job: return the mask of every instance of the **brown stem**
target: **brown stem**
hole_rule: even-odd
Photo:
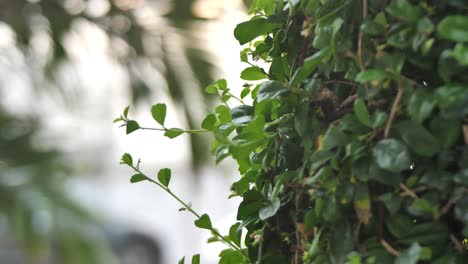
[[[413,198],[413,199],[417,199],[418,197],[414,191],[410,189],[405,185],[402,183],[400,183],[399,187],[405,191],[399,195],[403,197],[405,196],[409,196]]]
[[[391,254],[391,255],[396,256],[396,257],[400,255],[400,252],[392,247],[390,244],[383,239],[380,240],[381,245],[385,248],[385,250]]]
[[[400,82],[398,84],[398,91],[395,99],[392,106],[389,118],[386,125],[384,132],[384,138],[388,138],[389,132],[390,130],[397,111],[403,94],[403,89]]]

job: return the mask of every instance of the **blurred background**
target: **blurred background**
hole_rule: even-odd
[[[235,209],[239,201],[233,198],[228,200],[229,184],[238,176],[232,163],[226,162],[216,167],[209,156],[209,138],[197,136],[183,136],[170,140],[155,132],[139,131],[127,136],[123,129],[111,123],[131,103],[130,116],[146,126],[155,126],[149,111],[152,104],[163,101],[168,104],[167,124],[171,127],[198,127],[205,113],[211,109],[215,99],[204,94],[204,87],[219,78],[226,78],[232,90],[241,90],[239,53],[240,48],[232,33],[236,24],[246,19],[246,2],[239,0],[0,0],[0,264],[58,263],[119,263],[124,264],[175,263],[184,256],[189,259],[192,255],[201,253],[202,263],[217,263],[217,255],[222,246],[205,243],[210,234],[194,227],[192,215],[179,211],[179,204],[149,183],[131,185],[129,181],[132,172],[119,164],[121,154],[128,152],[142,160],[141,168],[151,176],[164,166],[173,169],[172,189],[200,212],[209,213],[216,227],[225,233],[235,221]]]

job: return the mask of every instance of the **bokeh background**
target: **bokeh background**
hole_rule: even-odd
[[[200,252],[203,263],[217,263],[217,255],[223,245],[205,244],[209,234],[193,226],[193,216],[179,211],[180,205],[150,183],[130,184],[131,171],[119,164],[120,156],[126,151],[142,160],[141,168],[150,175],[165,167],[173,169],[172,189],[200,212],[209,213],[216,227],[225,232],[235,220],[237,199],[228,199],[230,184],[237,176],[232,163],[224,162],[216,168],[209,154],[209,137],[183,136],[170,140],[155,132],[139,131],[126,136],[124,130],[111,123],[127,105],[131,105],[130,116],[146,126],[155,126],[149,111],[152,104],[162,101],[168,105],[167,124],[172,127],[196,127],[213,105],[215,99],[203,93],[204,87],[219,78],[225,78],[233,92],[241,90],[239,53],[240,49],[232,34],[235,25],[247,18],[246,2],[239,0],[0,0],[0,263],[10,264],[35,263],[119,263],[124,264],[175,263],[184,256],[188,259]]]

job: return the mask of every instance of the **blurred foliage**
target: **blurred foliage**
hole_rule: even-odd
[[[115,54],[115,58],[125,67],[131,81],[130,90],[133,102],[144,100],[152,93],[160,92],[167,88],[167,93],[182,110],[189,125],[198,122],[204,112],[203,105],[209,104],[211,97],[203,95],[202,88],[212,82],[215,67],[212,62],[208,51],[199,46],[196,33],[193,29],[194,23],[205,20],[195,16],[191,10],[196,0],[174,0],[169,2],[170,6],[166,13],[162,13],[158,10],[154,10],[153,17],[143,18],[141,14],[143,9],[155,9],[163,4],[153,5],[152,1],[133,0],[5,0],[0,2],[0,20],[8,24],[16,33],[18,42],[25,50],[32,45],[31,39],[37,29],[37,24],[46,21],[47,29],[53,46],[52,55],[42,70],[49,79],[53,81],[55,72],[60,63],[68,59],[68,55],[63,39],[70,32],[77,21],[87,21],[97,26],[105,32],[109,38],[125,43],[129,51],[124,54]],[[207,144],[203,137],[191,135],[192,164],[194,168],[198,168],[207,157],[206,152],[200,151]],[[150,62],[151,66],[163,76],[167,83],[156,87],[150,84],[142,72],[141,65],[142,60]],[[195,92],[203,102],[193,104],[193,96]],[[111,41],[110,51],[116,48]],[[174,35],[181,40],[174,43]],[[153,19],[159,19],[156,23]]]
[[[0,217],[5,218],[6,228],[8,237],[12,237],[25,252],[29,263],[36,263],[45,259],[59,263],[112,263],[112,256],[104,238],[98,235],[103,231],[95,230],[99,224],[85,211],[78,206],[75,201],[70,200],[63,182],[70,173],[69,166],[61,153],[56,150],[39,148],[35,137],[40,129],[39,124],[32,118],[13,116],[0,107]]]

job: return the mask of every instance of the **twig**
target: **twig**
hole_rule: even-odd
[[[391,254],[392,255],[398,257],[400,254],[400,252],[395,249],[387,242],[383,239],[380,240],[381,245],[385,248],[385,250]]]
[[[444,214],[448,213],[449,210],[454,206],[455,202],[455,200],[451,199],[441,208],[440,213],[440,215],[444,215]]]
[[[399,195],[403,197],[405,196],[409,196],[413,198],[413,199],[417,199],[418,197],[414,191],[410,189],[402,183],[400,183],[399,187],[405,191]]]
[[[400,81],[398,84],[398,91],[395,99],[392,106],[389,118],[386,125],[384,132],[384,138],[388,138],[389,133],[398,108],[403,94],[403,90]]]
[[[357,53],[358,61],[361,72],[366,70],[366,68],[363,62],[362,57],[362,43],[363,33],[360,29],[358,35],[358,51]],[[367,16],[367,11],[368,5],[367,0],[362,0],[362,11],[363,21]],[[366,95],[368,92],[368,84],[365,84]]]

